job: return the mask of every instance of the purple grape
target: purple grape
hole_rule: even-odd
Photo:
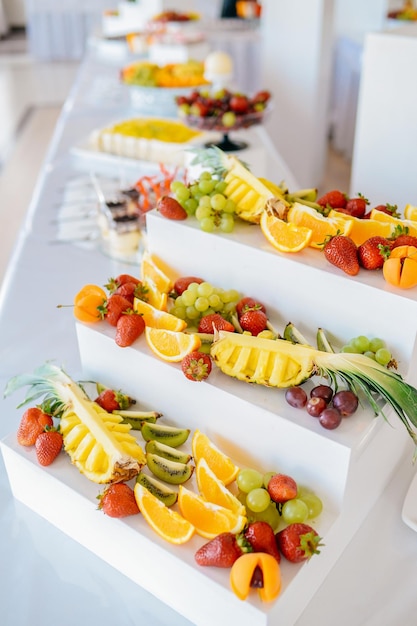
[[[336,408],[332,407],[328,407],[323,411],[319,417],[319,422],[323,428],[331,430],[337,428],[340,424],[342,420],[342,416]]]
[[[310,397],[319,397],[323,398],[326,402],[328,404],[331,400],[333,396],[333,391],[331,387],[327,385],[322,384],[322,385],[315,386],[311,391],[310,393]]]
[[[327,402],[323,398],[319,397],[313,397],[308,400],[306,404],[306,409],[309,415],[315,417],[319,417],[323,411],[327,408]]]
[[[306,406],[307,400],[307,395],[304,389],[298,386],[294,386],[287,389],[285,393],[285,399],[289,405],[295,408],[302,408]]]
[[[355,393],[349,390],[343,390],[336,393],[333,398],[333,407],[337,409],[341,414],[344,417],[350,416],[355,412],[358,407],[358,399]]]

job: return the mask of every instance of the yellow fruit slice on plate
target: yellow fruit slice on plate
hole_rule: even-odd
[[[151,255],[149,252],[145,251],[142,258],[141,267],[141,280],[146,283],[153,283],[157,290],[163,293],[168,293],[172,288],[173,284],[173,280],[168,276],[167,271],[163,266],[162,261],[158,259],[155,255]]]
[[[168,295],[166,292],[161,292],[152,281],[148,280],[143,282],[146,288],[145,298],[146,298],[148,303],[155,308],[162,311],[167,311]]]
[[[246,511],[245,507],[217,477],[209,467],[205,459],[201,458],[197,463],[196,468],[196,473],[197,485],[200,493],[207,501],[224,507],[238,514],[245,515]]]
[[[411,205],[412,204],[407,204],[404,210],[404,217],[405,219],[413,221],[417,221],[417,206]]]
[[[399,227],[406,229],[408,229],[407,232],[408,235],[417,236],[417,224],[414,220],[396,218],[390,215],[386,215],[386,214],[375,209],[371,211],[371,219],[383,222],[388,222],[393,225]]]
[[[313,231],[309,228],[302,226],[298,226],[293,223],[284,221],[265,210],[262,215],[260,221],[261,230],[269,242],[278,250],[282,252],[298,252],[309,245]]]
[[[201,459],[205,459],[208,466],[219,480],[225,485],[230,484],[236,477],[239,471],[239,467],[235,465],[231,459],[226,455],[210,440],[208,436],[198,430],[195,430],[192,441],[192,451],[196,464]]]
[[[206,501],[203,497],[189,490],[182,485],[179,485],[178,502],[182,516],[192,524],[198,534],[208,539],[212,539],[219,534],[224,532],[239,533],[244,527],[247,521],[246,517],[223,507]]]
[[[175,331],[182,331],[187,325],[185,321],[165,311],[161,310],[142,300],[135,298],[134,304],[134,308],[136,312],[142,315],[146,325],[151,327]]]
[[[365,242],[369,237],[378,236],[389,238],[395,228],[395,224],[393,224],[389,221],[383,221],[372,219],[363,219],[349,216],[340,213],[338,214],[352,222],[352,226],[350,231],[349,236],[358,246]],[[332,217],[338,211],[331,211],[328,216]],[[382,214],[384,214],[380,211],[378,212]]]
[[[175,510],[168,508],[165,504],[139,483],[136,483],[134,487],[135,498],[140,511],[147,522],[158,535],[170,543],[178,545],[183,544],[190,540],[195,532],[194,526]]]
[[[289,210],[287,216],[287,221],[291,222],[300,227],[304,227],[310,229],[312,233],[309,245],[314,248],[318,249],[322,249],[327,238],[338,234],[349,235],[352,228],[352,221],[334,212],[327,217],[324,216],[315,209],[302,204],[295,202]]]
[[[149,327],[145,327],[145,335],[148,345],[155,355],[167,362],[180,362],[186,355],[195,350],[198,350],[201,345],[201,341],[197,334],[187,334],[183,332],[179,332]]]

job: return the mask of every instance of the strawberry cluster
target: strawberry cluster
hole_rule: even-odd
[[[37,459],[40,465],[47,466],[51,464],[57,457],[61,451],[63,444],[63,438],[58,428],[55,428],[53,420],[51,416],[38,407],[31,407],[26,410],[23,415],[20,422],[17,433],[17,440],[20,445],[27,447],[35,446]]]

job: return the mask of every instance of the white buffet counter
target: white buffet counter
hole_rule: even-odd
[[[48,359],[54,359],[76,378],[81,376],[74,321],[69,310],[55,308],[58,303],[70,303],[80,285],[88,282],[102,284],[103,278],[131,268],[103,256],[98,250],[56,242],[56,214],[66,183],[78,175],[68,151],[93,129],[111,119],[131,114],[124,93],[107,89],[115,74],[115,67],[90,58],[81,67],[79,76],[59,123],[40,179],[4,283],[0,301],[0,383],[3,387],[13,375],[30,371]],[[2,577],[0,589],[1,623],[5,626],[74,626],[89,626],[98,623],[102,626],[186,626],[189,622],[14,499],[0,458],[0,558]],[[389,484],[325,581],[294,626],[414,626],[416,618],[417,536],[401,519],[402,503],[415,470],[411,463],[411,448],[407,452]],[[272,168],[274,179],[290,178],[291,174],[262,132],[253,132],[250,139],[260,149],[266,149],[268,167]],[[19,397],[13,396],[2,403],[0,439],[16,430],[20,414],[16,409]]]

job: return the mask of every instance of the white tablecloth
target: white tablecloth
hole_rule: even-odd
[[[97,252],[67,244],[56,244],[56,216],[66,182],[78,174],[68,154],[68,149],[82,139],[94,128],[112,119],[129,113],[125,103],[110,101],[98,102],[87,95],[92,76],[110,76],[114,69],[87,60],[81,69],[78,81],[59,124],[0,296],[0,387],[18,373],[29,372],[48,359],[54,359],[76,377],[82,377],[71,310],[56,309],[57,304],[70,303],[75,292],[85,283],[103,284],[103,278],[132,268],[111,260]],[[25,507],[13,499],[0,457],[0,594],[1,622],[3,626],[89,626],[98,623],[102,626],[188,626],[189,622]],[[405,456],[384,492],[302,615],[293,626],[416,626],[417,535],[401,520],[401,507],[410,481],[416,470],[410,461],[411,448]],[[1,438],[16,430],[20,412],[15,409],[19,398],[13,396],[2,402],[0,429]],[[268,145],[275,181],[287,175],[285,165]],[[268,141],[261,133],[259,140]]]

